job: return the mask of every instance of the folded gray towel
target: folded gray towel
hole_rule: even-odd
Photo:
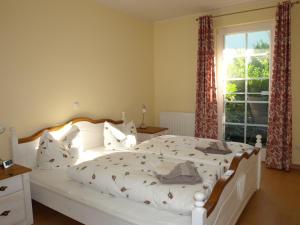
[[[201,183],[202,179],[192,161],[186,161],[185,163],[181,163],[175,166],[175,167],[169,174],[165,175],[156,174],[156,176],[161,183],[164,184],[192,184]]]
[[[227,144],[225,141],[219,141],[215,142],[211,142],[207,148],[203,148],[196,146],[195,149],[200,151],[204,153],[213,154],[220,154],[224,155],[232,153],[232,151],[228,149]]]

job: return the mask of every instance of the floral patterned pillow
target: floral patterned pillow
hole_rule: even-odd
[[[70,167],[74,165],[78,158],[78,148],[72,147],[72,142],[79,133],[79,129],[74,128],[72,127],[68,133],[63,137],[62,141],[54,139],[52,135],[47,131],[44,132],[40,139],[39,147],[37,153],[37,168],[42,169],[54,169]]]
[[[137,133],[135,125],[133,121],[129,122],[130,123],[119,125],[121,126],[115,126],[106,121],[104,124],[104,145],[106,149],[115,150],[129,149],[130,148],[136,145],[137,141],[136,140],[136,135]]]

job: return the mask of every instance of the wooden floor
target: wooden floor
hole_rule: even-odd
[[[252,198],[242,214],[237,224],[238,225],[300,225],[300,171],[295,170],[289,173],[280,171],[265,169],[263,166],[262,175],[262,187]],[[75,221],[40,204],[36,202],[33,202],[34,220],[36,225],[80,225],[81,223]]]

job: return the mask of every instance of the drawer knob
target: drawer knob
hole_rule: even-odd
[[[5,210],[7,211],[3,211],[0,215],[1,216],[8,216],[11,211],[9,210]]]
[[[4,191],[9,187],[7,186],[1,186],[0,189],[0,191]]]

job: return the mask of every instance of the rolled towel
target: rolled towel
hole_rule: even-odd
[[[209,147],[205,148],[197,146],[196,145],[195,149],[200,151],[204,153],[213,154],[220,154],[224,155],[232,153],[232,152],[227,146],[226,142],[224,141],[219,141],[215,142],[211,142],[209,145]]]
[[[168,174],[164,175],[158,174],[156,172],[156,176],[161,183],[164,184],[192,184],[201,183],[202,179],[192,161],[187,161],[183,163],[181,163],[176,165],[172,171]]]

